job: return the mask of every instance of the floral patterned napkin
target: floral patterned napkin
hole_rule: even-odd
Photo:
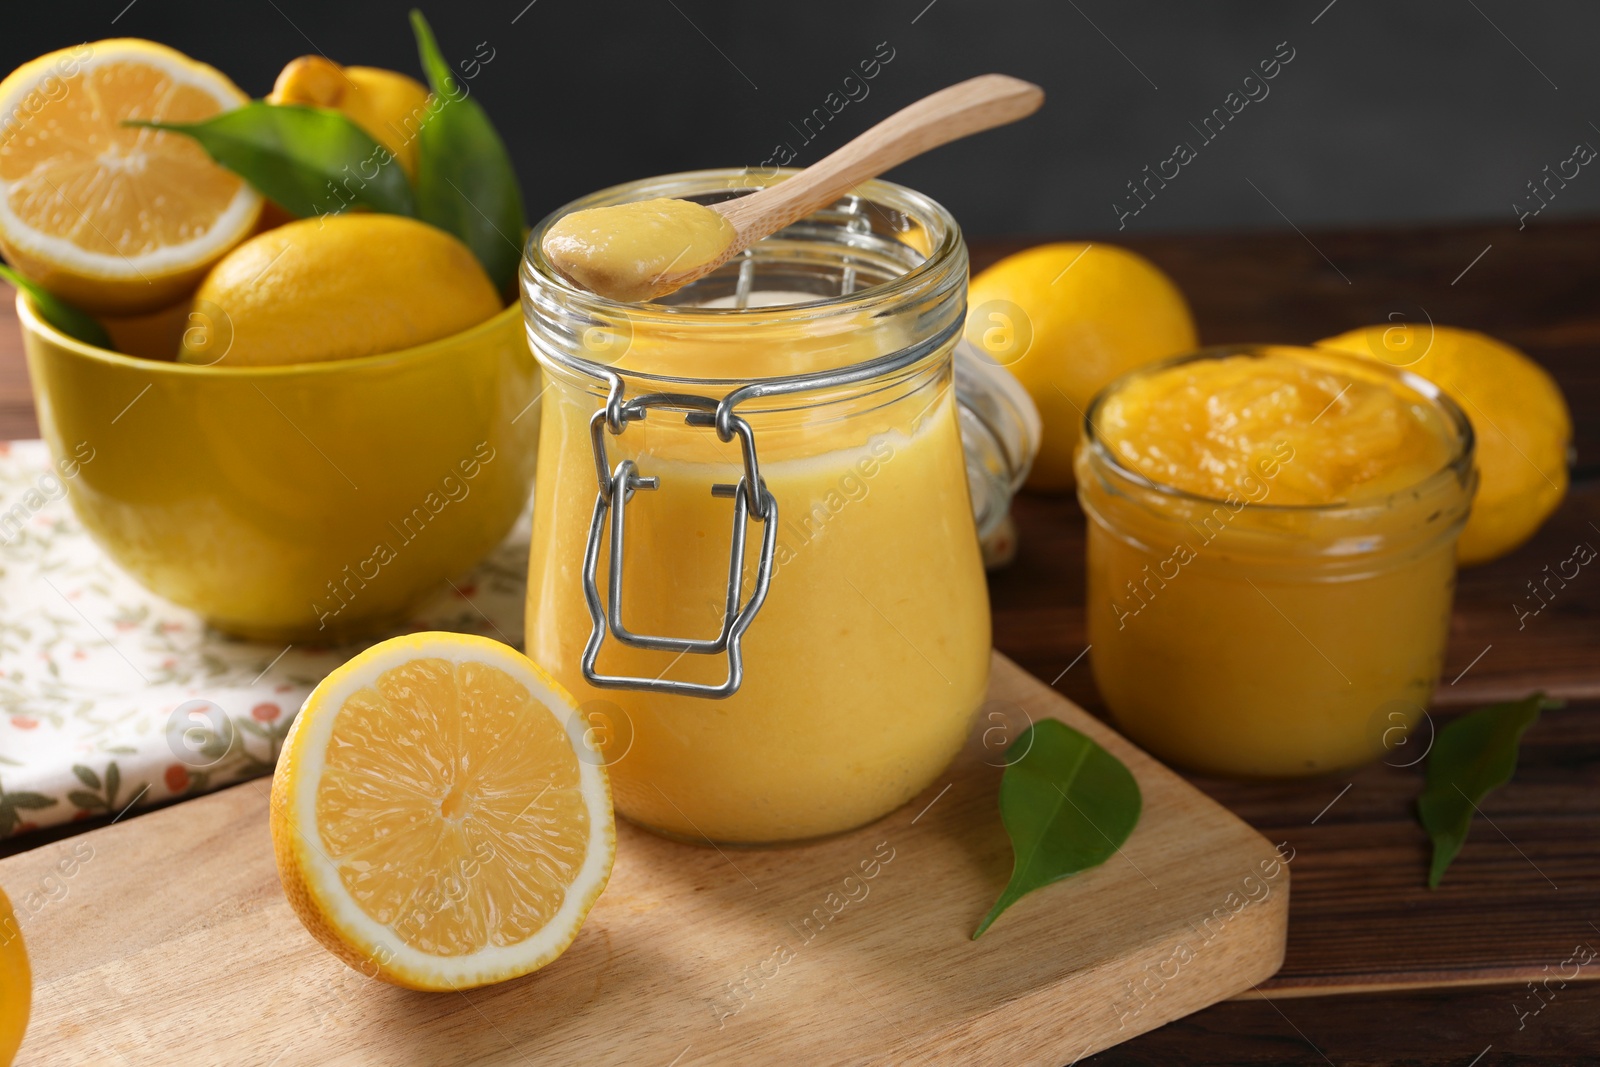
[[[272,771],[282,739],[307,694],[322,677],[367,644],[269,646],[230,638],[210,629],[196,615],[145,590],[97,549],[72,512],[42,441],[0,442],[0,837],[212,790]],[[526,513],[500,548],[468,575],[421,606],[398,632],[437,629],[484,634],[520,648],[529,528]]]

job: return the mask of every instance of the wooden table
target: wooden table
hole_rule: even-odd
[[[1513,605],[1544,566],[1567,558],[1578,541],[1600,541],[1600,221],[1516,230],[1509,226],[1118,239],[1154,260],[1183,287],[1196,313],[1203,341],[1310,341],[1392,316],[1481,329],[1522,348],[1556,374],[1574,412],[1577,462],[1569,499],[1533,541],[1506,558],[1461,576],[1447,662],[1432,719],[1541,688],[1568,701],[1527,733],[1515,781],[1491,796],[1441,890],[1425,889],[1428,840],[1412,815],[1424,768],[1376,765],[1350,775],[1281,784],[1248,784],[1194,777],[1196,784],[1296,855],[1288,953],[1282,972],[1255,995],[1218,1005],[1086,1061],[1101,1064],[1568,1064],[1600,1060],[1600,959],[1568,985],[1528,986],[1555,973],[1579,944],[1600,951],[1600,577],[1580,575],[1542,615],[1519,631]],[[1020,557],[991,580],[997,648],[1092,712],[1104,712],[1084,661],[1084,517],[1072,498],[1029,496],[1017,502]],[[37,435],[16,326],[7,300],[0,309],[0,439]],[[977,269],[1033,241],[981,242],[972,251]],[[98,824],[90,821],[1,845],[7,855]]]

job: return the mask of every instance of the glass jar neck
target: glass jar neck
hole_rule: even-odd
[[[808,375],[832,376],[879,362],[937,337],[942,342],[927,354],[945,358],[964,315],[967,256],[957,225],[941,206],[908,189],[881,180],[863,184],[850,196],[760,242],[707,277],[652,304],[622,304],[579,289],[556,273],[541,251],[542,235],[555,220],[574,210],[659,197],[677,197],[711,205],[785,179],[791,171],[763,180],[734,169],[670,176],[617,186],[565,206],[535,226],[528,242],[522,284],[530,343],[548,373],[571,382],[620,375],[643,389],[720,396],[737,387]]]
[[[1456,535],[1466,520],[1476,486],[1473,430],[1463,411],[1436,386],[1416,376],[1360,360],[1353,365],[1361,374],[1394,379],[1395,386],[1437,410],[1440,427],[1451,436],[1449,457],[1444,466],[1416,484],[1382,496],[1331,504],[1287,505],[1271,501],[1271,471],[1248,477],[1223,498],[1211,498],[1157,483],[1124,465],[1101,433],[1096,417],[1110,397],[1129,383],[1184,362],[1265,353],[1260,346],[1236,345],[1219,347],[1138,369],[1107,386],[1088,407],[1076,461],[1080,501],[1091,519],[1113,536],[1145,550],[1171,551],[1176,544],[1195,551],[1212,545],[1217,558],[1257,567],[1278,564],[1298,568],[1316,560],[1327,577],[1349,577],[1379,565],[1387,567]],[[1317,352],[1318,360],[1354,361],[1358,358]]]

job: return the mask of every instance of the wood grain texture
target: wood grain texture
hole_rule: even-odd
[[[1600,1014],[1600,983],[1560,987],[1553,982],[1543,1010],[1534,1015],[1535,998],[1524,985],[1327,997],[1315,1001],[1237,1000],[1212,1007],[1084,1061],[1075,1067],[1170,1067],[1187,1064],[1287,1067],[1505,1067],[1516,1064],[1543,1067],[1588,1067],[1600,1059],[1595,1031]]]
[[[1264,989],[1274,996],[1541,979],[1581,941],[1599,947],[1600,869],[1600,702],[1588,701],[1546,713],[1525,737],[1514,780],[1483,801],[1467,842],[1437,891],[1425,887],[1430,845],[1413,812],[1423,785],[1424,763],[1409,767],[1376,765],[1347,776],[1308,783],[1244,783],[1193,779],[1210,795],[1246,818],[1275,841],[1286,841],[1296,849],[1294,911],[1286,966]],[[1398,765],[1420,756],[1421,748],[1388,757]],[[1580,981],[1600,979],[1600,964],[1583,969]]]
[[[463,994],[421,994],[372,982],[329,956],[300,927],[277,884],[267,823],[268,783],[253,782],[0,861],[35,966],[35,1015],[18,1064],[133,1062],[142,1064],[615,1063],[972,1061],[1059,1065],[1258,984],[1281,962],[1291,876],[1268,841],[1098,722],[997,655],[985,717],[947,777],[907,807],[860,831],[797,849],[728,851],[671,843],[623,825],[613,879],[571,951],[536,976]],[[1005,882],[1012,861],[995,802],[1005,739],[1046,715],[1062,719],[1092,735],[1130,765],[1144,794],[1144,815],[1112,861],[1020,900],[976,943],[968,935]],[[32,908],[27,888],[53,882],[66,890]]]

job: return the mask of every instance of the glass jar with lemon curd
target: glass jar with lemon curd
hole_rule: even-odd
[[[1460,409],[1429,382],[1378,363],[1319,350],[1231,345],[1143,368],[1107,386],[1088,409],[1076,465],[1079,498],[1088,516],[1087,632],[1095,680],[1119,728],[1160,758],[1198,771],[1248,777],[1305,776],[1364,764],[1398,743],[1422,715],[1441,670],[1455,580],[1455,545],[1474,493],[1472,429]]]
[[[960,749],[987,686],[991,633],[978,530],[999,523],[1031,456],[1014,391],[963,376],[961,389],[982,401],[959,405],[952,355],[964,316],[968,258],[956,224],[940,206],[903,187],[878,181],[763,241],[709,276],[655,303],[619,304],[569,284],[544,259],[540,239],[555,220],[574,210],[671,196],[710,204],[760,186],[742,171],[708,171],[622,185],[565,207],[533,230],[522,277],[530,341],[546,375],[527,606],[526,651],[576,695],[608,760],[617,811],[650,829],[691,840],[751,844],[807,839],[851,829],[895,809],[929,785]]]

